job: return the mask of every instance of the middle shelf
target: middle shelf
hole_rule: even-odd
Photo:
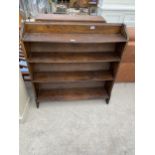
[[[88,81],[109,81],[113,80],[112,72],[108,71],[102,70],[104,71],[78,71],[74,72],[76,71],[66,72],[38,72],[34,73],[33,79],[32,81],[36,83],[44,83],[48,82],[46,83],[53,82],[71,82]]]

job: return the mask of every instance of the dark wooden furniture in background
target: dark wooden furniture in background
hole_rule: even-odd
[[[79,24],[86,23],[90,24],[99,23],[103,23],[107,22],[105,20],[102,16],[97,16],[81,15],[66,15],[62,14],[64,15],[50,14],[39,14],[35,19],[35,21],[46,22],[50,22],[54,23],[53,22],[58,24],[64,22],[67,24],[76,24],[74,23]]]
[[[121,24],[93,23],[95,24],[85,23],[81,24],[69,23],[62,22],[58,24],[58,23],[42,21],[43,22],[27,22],[24,24],[24,28],[22,36],[22,45],[24,48],[24,53],[27,60],[30,73],[36,96],[36,103],[39,108],[39,102],[43,101],[54,100],[69,100],[84,99],[101,98],[105,99],[108,104],[110,99],[112,89],[117,73],[124,49],[126,45],[128,38],[125,25]]]
[[[129,36],[129,42],[128,42],[125,50],[123,54],[122,60],[119,68],[118,74],[116,80],[116,82],[134,82],[135,80],[135,32],[134,28],[128,27],[130,28],[127,28]]]

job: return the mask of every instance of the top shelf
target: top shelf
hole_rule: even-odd
[[[128,38],[126,31],[125,25],[121,24],[113,24],[103,23],[100,25],[93,23],[95,24],[86,24],[88,25],[83,24],[77,25],[76,23],[72,24],[67,24],[62,22],[61,24],[49,22],[25,22],[22,36],[22,40],[25,42],[39,42],[68,43],[104,43],[123,42],[127,42]]]
[[[125,36],[124,38],[121,34],[109,34],[111,35],[105,34],[106,35],[100,34],[58,34],[40,33],[26,33],[24,36],[23,40],[26,42],[43,42],[60,43],[105,43],[122,42],[126,42]]]

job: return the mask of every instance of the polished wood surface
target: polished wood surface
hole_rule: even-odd
[[[110,71],[80,71],[72,72],[74,71],[70,72],[72,71],[68,72],[40,72],[34,73],[34,78],[33,82],[43,83],[50,82],[67,82],[90,81],[108,81],[113,80],[112,73],[110,73]]]
[[[134,64],[135,60],[135,42],[129,41],[131,42],[128,42],[127,46],[123,54],[122,61],[120,62],[133,62]]]
[[[78,25],[75,23],[71,25],[68,25],[64,23],[60,24],[51,23],[47,22],[46,23],[34,22],[27,22],[25,25],[25,36],[27,33],[27,35],[31,34],[30,35],[34,33],[35,34],[40,34],[38,35],[45,34],[50,35],[51,33],[56,34],[62,34],[62,35],[67,33],[67,35],[73,33],[78,35],[79,34],[109,34],[121,34],[123,33],[121,28],[124,26],[121,24],[111,24],[103,23],[99,25],[97,24],[91,25],[93,24],[86,24],[88,25],[82,24]]]
[[[36,21],[40,21],[43,22],[41,21],[56,22],[75,22],[79,23],[83,22],[87,23],[88,22],[97,23],[101,23],[105,22],[105,19],[101,16],[97,16],[81,15],[73,15],[75,16],[69,15],[64,15],[48,14],[39,14],[35,19]]]
[[[117,82],[134,82],[135,80],[135,63],[121,63],[120,66],[118,73],[117,80],[116,78]]]
[[[122,24],[114,24],[100,23],[100,25],[94,23],[94,24],[69,24],[63,22],[59,25],[55,23],[45,21],[39,21],[35,22],[31,22],[25,23],[22,40],[26,53],[26,57],[31,74],[32,81],[36,95],[36,99],[37,107],[39,107],[39,102],[49,100],[63,100],[86,99],[101,98],[105,99],[108,104],[110,99],[112,89],[115,81],[118,70],[119,65],[122,58],[125,47],[128,40],[128,36],[126,32],[126,27]]]
[[[127,45],[125,50],[124,50],[120,66],[116,79],[117,82],[135,82],[135,29],[130,27],[128,28],[129,40],[129,41]]]
[[[31,53],[30,57],[28,58],[28,62],[35,63],[86,63],[90,62],[94,63],[99,62],[115,62],[120,61],[120,58],[118,54],[114,52],[94,53],[62,53],[46,53],[44,52],[43,54],[39,53]]]
[[[71,100],[92,99],[97,99],[101,98],[106,99],[108,98],[108,95],[105,89],[101,87],[102,88],[96,87],[98,88],[83,88],[61,89],[47,90],[43,90],[39,91],[38,97],[38,101],[45,101],[62,100]]]
[[[43,33],[45,34],[35,33],[27,33],[26,35],[25,33],[24,40],[26,42],[42,42],[59,43],[67,43],[69,42],[73,44],[76,43],[105,43],[122,42],[126,42],[126,38],[124,37],[120,34],[112,34],[108,35],[96,34],[51,34]],[[67,33],[66,31],[65,33]]]
[[[110,66],[110,62],[102,63],[96,63],[89,62],[85,63],[31,63],[31,65],[33,69],[34,72],[58,72],[56,71],[60,72],[65,71],[63,72],[67,71],[65,72],[74,71],[93,71],[91,70],[96,71],[105,70],[109,70]]]
[[[65,43],[53,43],[37,42],[32,42],[34,43],[29,43],[29,46],[31,46],[31,50],[33,53],[36,52],[42,52],[40,53],[48,52],[52,52],[56,53],[56,52],[60,53],[60,52],[64,53],[69,52],[74,53],[72,52],[76,53],[83,52],[81,53],[86,52],[92,53],[101,52],[114,52],[116,47],[116,44],[114,43],[109,43],[103,44],[93,43],[93,47],[92,45],[91,47],[89,43],[84,43],[80,44],[76,42],[76,44],[72,43],[73,44],[69,43],[71,44]]]

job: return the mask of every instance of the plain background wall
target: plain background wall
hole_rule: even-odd
[[[103,3],[106,4],[119,4],[132,5],[133,4],[134,6],[134,0],[100,0],[105,2]]]
[[[98,7],[99,7],[98,11],[98,15],[99,15],[103,16],[106,20],[107,22],[112,23],[124,23],[128,26],[130,27],[134,27],[135,23],[135,9],[134,2],[135,4],[134,0],[99,0],[99,2]]]

